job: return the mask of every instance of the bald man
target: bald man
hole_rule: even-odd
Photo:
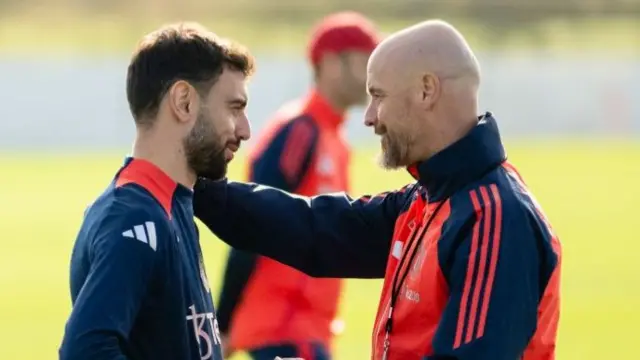
[[[373,332],[372,359],[407,360],[441,359],[476,360],[553,359],[559,315],[560,244],[543,212],[514,167],[508,163],[495,118],[488,112],[478,116],[479,65],[462,34],[443,21],[427,21],[394,34],[381,43],[368,62],[368,87],[371,97],[364,120],[381,138],[381,165],[386,168],[406,168],[415,181],[395,191],[353,199],[345,194],[338,194],[303,197],[255,184],[201,180],[195,188],[194,212],[216,235],[233,247],[262,254],[317,277],[385,278]]]

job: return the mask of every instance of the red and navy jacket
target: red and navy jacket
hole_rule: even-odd
[[[58,357],[63,360],[145,360],[150,359],[221,360],[220,337],[209,287],[205,273],[197,228],[194,221],[192,203],[193,191],[173,181],[168,175],[151,163],[140,159],[128,158],[106,190],[87,210],[73,249],[70,268],[70,283],[73,308],[66,325]]]
[[[318,343],[330,348],[332,338],[331,325],[336,316],[342,287],[341,279],[321,278],[312,278],[298,270],[266,257],[231,248],[228,258],[217,309],[221,332],[228,336],[230,346],[235,349],[253,349],[265,346],[287,343],[301,344]],[[297,194],[309,196],[327,192],[348,191],[348,172],[349,150],[342,133],[343,114],[333,108],[316,90],[306,96],[283,106],[268,123],[249,154],[248,180]]]
[[[407,360],[417,359],[502,360],[526,359],[545,360],[554,359],[559,314],[560,244],[543,212],[514,168],[507,161],[495,119],[488,112],[466,136],[432,157],[409,168],[416,181],[396,191],[354,199],[345,194],[298,197],[262,185],[202,180],[196,186],[194,201],[195,214],[220,238],[234,247],[260,253],[318,277],[385,278],[372,337],[372,359]]]

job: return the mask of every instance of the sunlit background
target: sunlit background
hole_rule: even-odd
[[[126,65],[138,38],[164,23],[179,20],[197,20],[219,34],[247,44],[257,56],[259,70],[250,85],[251,98],[248,112],[256,133],[281,102],[303,94],[312,82],[304,57],[307,36],[314,21],[335,10],[355,9],[371,16],[386,33],[429,18],[447,19],[462,31],[478,54],[483,73],[481,107],[494,113],[501,127],[511,161],[518,166],[559,234],[564,247],[562,310],[557,359],[639,359],[636,342],[640,332],[640,235],[637,230],[640,211],[640,0],[181,0],[0,0],[0,245],[0,359],[55,359],[70,308],[68,273],[70,251],[85,207],[104,189],[130,149],[134,128],[127,106],[124,89]],[[370,338],[381,281],[349,280],[340,310],[347,327],[336,343],[336,360],[367,359],[370,355]],[[408,174],[381,171],[374,163],[378,143],[362,122],[362,108],[351,113],[347,132],[356,152],[352,169],[354,195],[394,188],[409,181]],[[210,281],[217,290],[227,247],[203,230],[203,249]],[[232,178],[242,179],[246,163],[239,157],[232,166]]]

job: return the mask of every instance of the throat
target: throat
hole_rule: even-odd
[[[133,145],[132,156],[134,158],[145,160],[153,164],[169,176],[173,181],[186,187],[189,189],[193,189],[198,176],[189,168],[185,157],[181,151],[172,151],[170,146],[157,146],[145,139],[141,139],[138,137]]]

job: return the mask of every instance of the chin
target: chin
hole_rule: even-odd
[[[224,179],[227,175],[227,168],[226,163],[224,167],[224,168],[213,169],[209,169],[208,171],[203,172],[199,174],[198,173],[199,177],[203,177],[212,180],[219,180]]]
[[[407,159],[399,160],[391,157],[383,150],[378,156],[378,163],[381,168],[388,170],[396,170],[404,168],[410,165],[411,163],[405,160]]]

